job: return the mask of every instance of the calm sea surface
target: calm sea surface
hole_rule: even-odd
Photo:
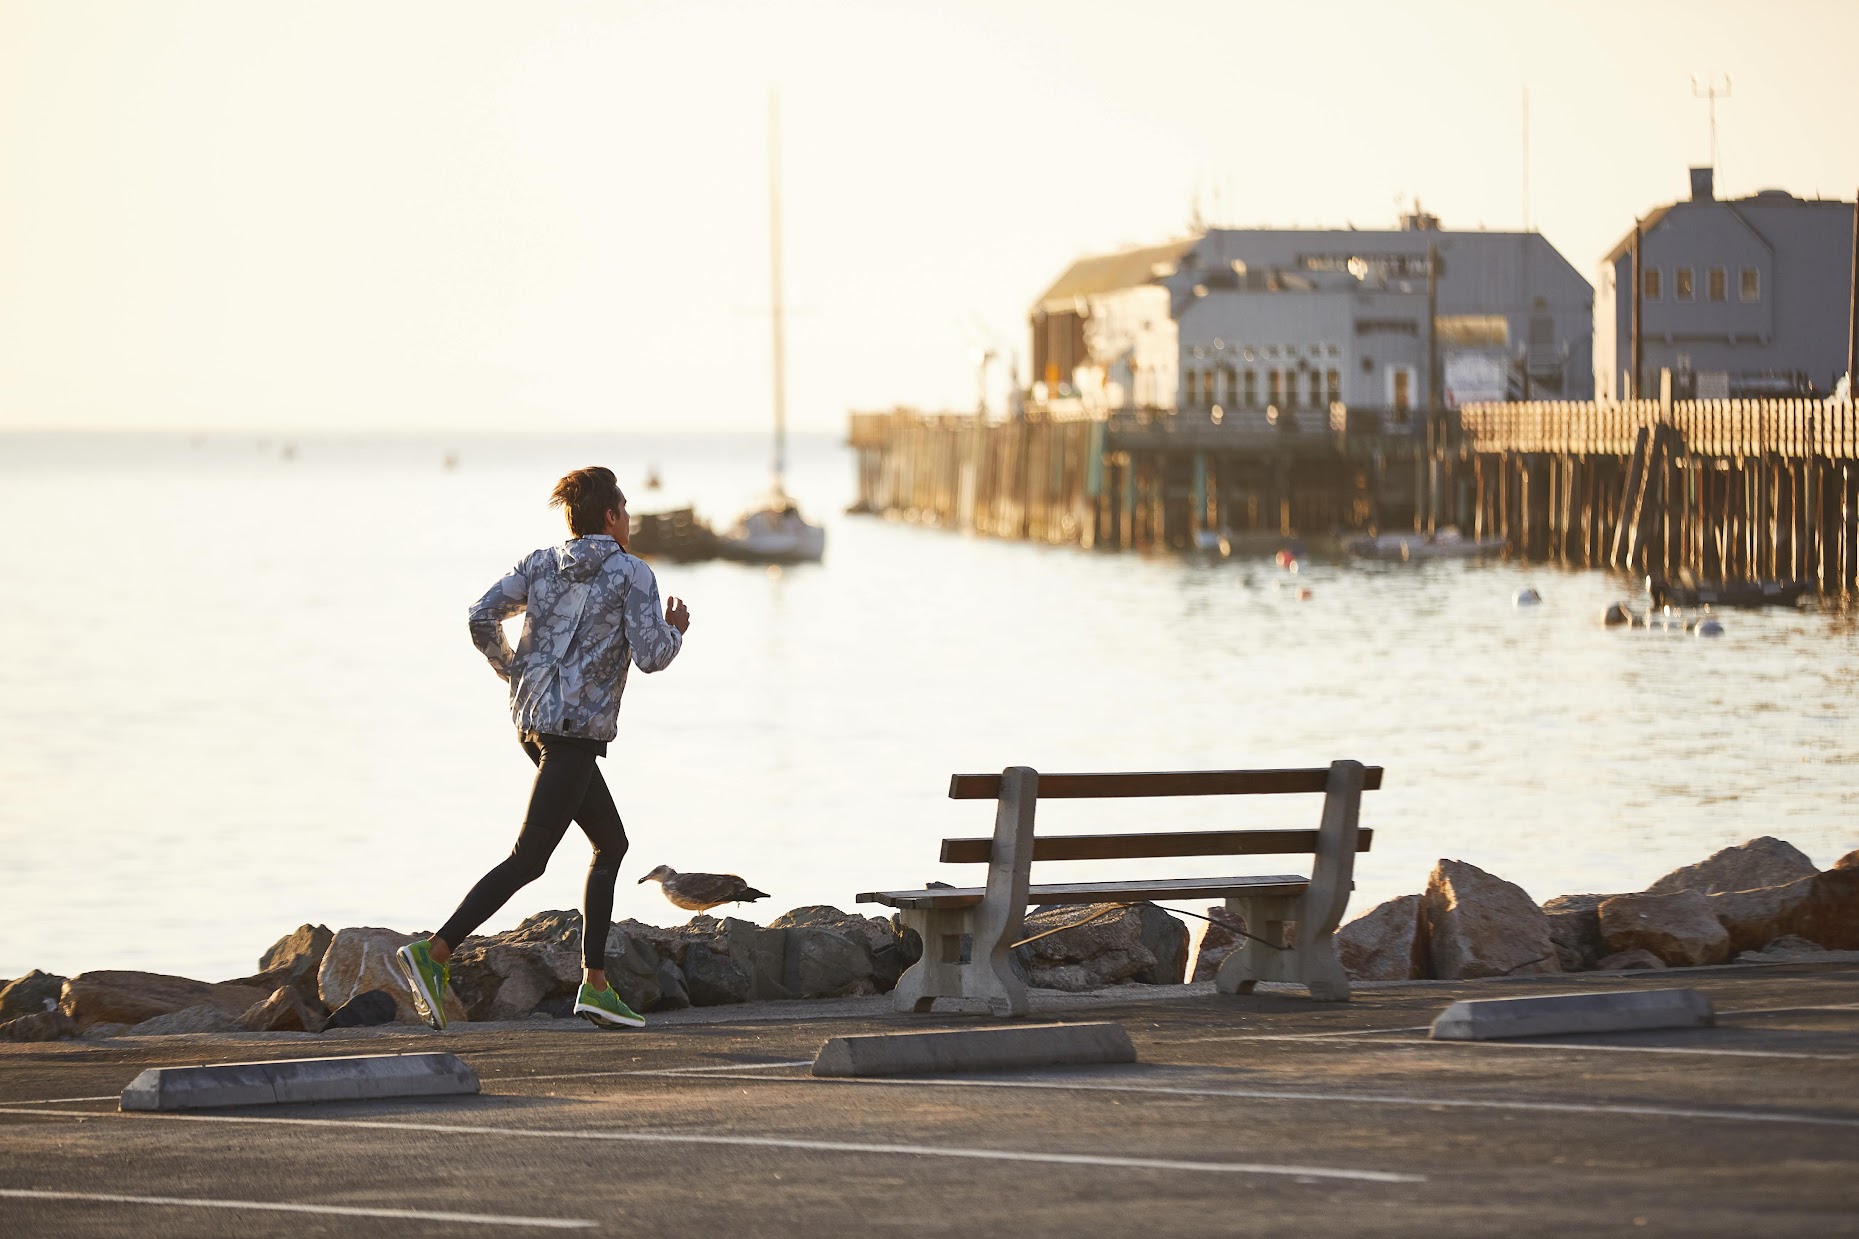
[[[685,918],[635,878],[654,865],[738,872],[772,894],[755,918],[814,902],[850,908],[858,890],[973,875],[933,861],[940,836],[988,832],[989,806],[944,798],[949,773],[1025,764],[1048,770],[1318,765],[1345,755],[1387,767],[1385,788],[1364,801],[1377,846],[1360,860],[1352,912],[1421,887],[1436,858],[1459,857],[1520,883],[1534,896],[1636,889],[1670,869],[1761,833],[1788,838],[1823,866],[1859,843],[1859,638],[1850,619],[1819,611],[1730,613],[1723,639],[1602,629],[1598,616],[1626,587],[1601,576],[1506,564],[1306,565],[1293,577],[1264,559],[1205,562],[1014,545],[839,514],[852,497],[851,456],[831,437],[792,443],[791,488],[830,529],[826,564],[778,571],[730,564],[658,565],[662,590],[688,599],[694,623],[682,656],[660,675],[634,674],[606,771],[633,838],[615,913],[668,924]],[[613,465],[639,512],[694,498],[713,521],[731,517],[765,485],[767,445],[758,437],[403,439],[0,435],[0,827],[0,980],[28,970],[142,968],[215,979],[251,972],[262,949],[301,922],[431,928],[512,842],[532,774],[507,722],[503,686],[468,642],[465,607],[524,553],[563,536],[545,496],[557,475],[590,462]],[[1316,823],[1317,797],[1051,804],[1041,822],[1078,830]],[[577,906],[588,846],[572,831],[550,871],[490,923],[499,929],[540,908]],[[1046,879],[1223,872],[1246,861],[1049,865]],[[1543,606],[1512,606],[1523,585],[1541,589]]]

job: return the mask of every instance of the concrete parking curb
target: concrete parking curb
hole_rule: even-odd
[[[812,1074],[821,1077],[873,1076],[1136,1062],[1136,1052],[1122,1025],[1109,1022],[1092,1023],[1035,1025],[836,1037],[826,1042],[813,1063]]]
[[[411,1054],[332,1057],[145,1069],[121,1094],[121,1111],[150,1111],[412,1096],[475,1094],[481,1090],[476,1073],[453,1053],[415,1053]]]
[[[1715,1019],[1710,999],[1696,989],[1683,988],[1657,989],[1457,1001],[1434,1021],[1430,1036],[1437,1040],[1479,1040],[1649,1029],[1711,1026]]]

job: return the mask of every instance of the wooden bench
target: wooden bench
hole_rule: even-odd
[[[1220,965],[1216,987],[1225,994],[1248,993],[1259,980],[1300,982],[1316,999],[1347,1000],[1350,989],[1330,941],[1349,899],[1355,852],[1368,850],[1373,832],[1358,829],[1360,795],[1381,786],[1382,769],[1343,759],[1326,768],[1041,775],[1029,767],[1009,767],[1000,774],[952,775],[949,798],[998,801],[993,838],[943,839],[940,859],[946,863],[987,863],[986,886],[861,893],[857,902],[890,904],[922,939],[923,957],[902,976],[893,994],[897,1010],[928,1011],[937,997],[983,999],[999,1017],[1028,1013],[1027,991],[1008,963],[1028,906],[1219,898],[1245,921],[1247,937]],[[1324,804],[1319,828],[1035,837],[1035,810],[1038,799],[1283,794],[1324,793]],[[1071,883],[1031,885],[1030,865],[1039,861],[1280,854],[1313,854],[1312,874]],[[961,941],[966,934],[972,941],[964,963]]]

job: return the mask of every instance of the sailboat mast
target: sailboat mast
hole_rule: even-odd
[[[772,358],[774,429],[774,483],[777,494],[784,495],[785,437],[785,352],[782,274],[782,241],[780,204],[779,107],[778,94],[772,87],[769,94],[769,179]]]

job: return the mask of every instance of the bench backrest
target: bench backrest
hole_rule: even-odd
[[[1381,787],[1383,769],[1343,759],[1325,768],[1159,772],[1041,774],[1029,767],[1010,767],[998,774],[958,774],[951,777],[949,798],[998,800],[994,837],[943,840],[940,860],[957,863],[990,863],[988,894],[1018,908],[1025,905],[1032,861],[1219,855],[1314,854],[1311,889],[1339,918],[1352,881],[1354,853],[1369,849],[1373,832],[1357,829],[1361,792]],[[1038,799],[1324,793],[1321,822],[1316,830],[1239,830],[1037,837],[1033,827]],[[1328,907],[1315,910],[1326,921],[1332,920]]]

